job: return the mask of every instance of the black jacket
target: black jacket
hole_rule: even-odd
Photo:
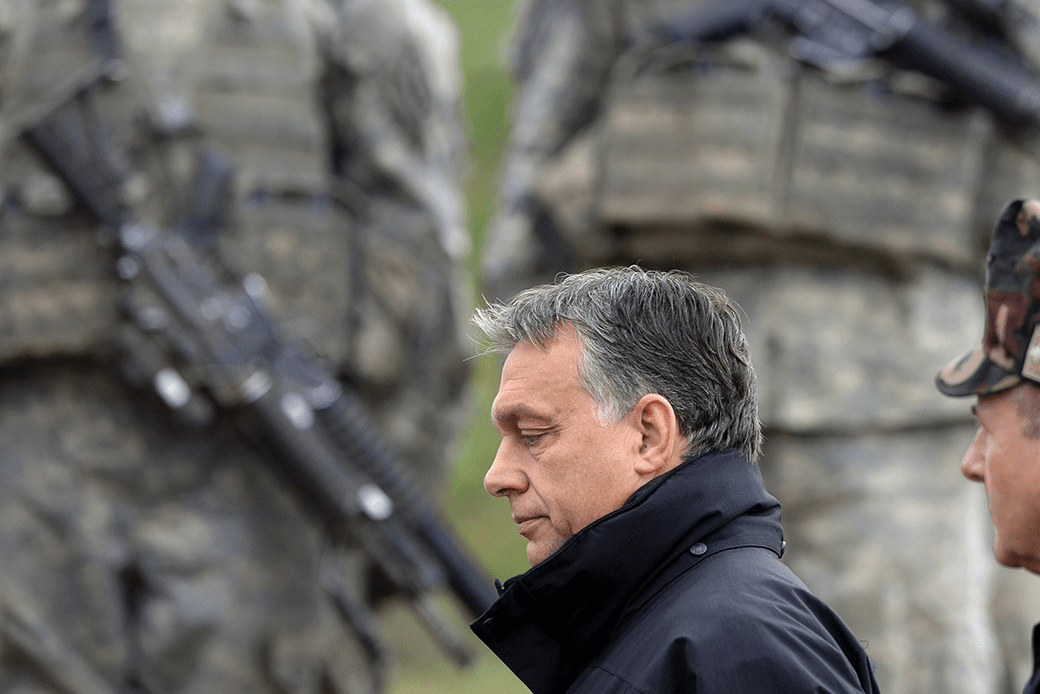
[[[697,457],[639,489],[622,508],[599,519],[568,539],[559,550],[524,574],[507,581],[494,605],[470,626],[535,694],[587,694],[742,693],[877,692],[872,663],[846,625],[779,561],[782,544],[779,503],[765,491],[758,467],[747,462],[736,450]]]
[[[1034,628],[1032,636],[1032,642],[1034,661],[1034,671],[1022,694],[1040,694],[1040,624],[1037,624]]]

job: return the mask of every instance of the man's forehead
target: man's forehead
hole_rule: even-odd
[[[506,360],[499,389],[491,408],[492,419],[497,422],[517,418],[549,420],[561,410],[573,405],[573,400],[585,398],[587,394],[580,382],[578,372],[578,351],[576,341],[563,337],[545,345],[540,345],[524,342],[517,345]]]
[[[580,348],[576,338],[573,334],[564,333],[545,343],[522,341],[515,345],[504,362],[502,374],[502,387],[513,381],[521,382],[525,381],[546,380],[553,382],[570,377],[576,376],[578,363],[580,358]]]
[[[1020,384],[1012,388],[994,393],[978,395],[972,411],[976,418],[983,417],[992,419],[997,417],[1010,416],[1020,416],[1016,403],[1024,394],[1024,385]]]

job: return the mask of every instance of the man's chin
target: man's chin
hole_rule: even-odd
[[[998,539],[994,546],[994,555],[998,562],[1003,565],[1012,568],[1023,568],[1035,574],[1040,575],[1040,556],[1033,554],[1024,554],[1013,551],[1003,546]]]
[[[1008,566],[1020,567],[1040,576],[1040,558],[1033,556],[1015,556],[1013,564],[1008,564]]]
[[[529,564],[533,567],[545,560],[551,553],[546,553],[543,548],[541,548],[537,542],[529,540],[526,552]]]
[[[532,567],[542,562],[554,553],[563,544],[560,541],[548,542],[544,540],[529,540],[526,550],[527,559]]]

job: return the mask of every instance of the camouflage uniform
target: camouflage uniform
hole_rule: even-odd
[[[466,366],[461,319],[470,303],[463,263],[467,250],[461,186],[466,144],[459,113],[460,83],[455,27],[443,10],[424,0],[114,0],[109,31],[91,34],[101,4],[90,0],[2,0],[0,4],[0,566],[0,691],[309,692],[377,692],[386,666],[380,643],[342,619],[320,586],[319,569],[338,565],[348,578],[347,592],[363,604],[373,593],[363,561],[353,550],[326,552],[318,527],[299,502],[229,429],[194,429],[174,418],[154,393],[128,385],[104,357],[121,323],[116,271],[96,225],[18,134],[68,95],[62,91],[112,38],[118,47],[117,79],[97,87],[97,112],[127,173],[123,194],[138,210],[168,224],[202,145],[228,153],[236,166],[229,221],[217,242],[244,267],[261,272],[291,337],[305,339],[360,393],[431,495],[444,475],[465,411]]]
[[[1007,198],[1040,186],[1040,163],[1034,143],[1004,131],[982,107],[942,104],[936,82],[871,60],[822,71],[794,61],[788,40],[740,36],[712,44],[665,44],[650,39],[658,22],[705,3],[673,0],[643,2],[543,0],[525,4],[511,54],[517,81],[511,136],[501,173],[498,213],[489,230],[483,260],[487,293],[504,297],[557,271],[631,262],[654,268],[680,267],[723,289],[741,306],[759,383],[760,410],[766,429],[763,474],[785,508],[788,564],[867,641],[883,692],[994,692],[1019,689],[1028,674],[1028,620],[1020,615],[1035,588],[1007,587],[1017,577],[989,565],[985,500],[951,468],[972,437],[973,425],[964,407],[934,396],[930,376],[964,334],[977,329],[982,311],[977,287],[988,227]],[[925,17],[967,37],[967,29],[942,3],[909,2]],[[1032,53],[1036,32],[1018,37]],[[1033,20],[1016,25],[1033,31]]]

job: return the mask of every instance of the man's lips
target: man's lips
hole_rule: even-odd
[[[533,516],[531,517],[524,517],[514,518],[514,520],[518,525],[518,531],[520,535],[527,537],[530,532],[532,531],[535,524],[544,518],[544,516]]]

